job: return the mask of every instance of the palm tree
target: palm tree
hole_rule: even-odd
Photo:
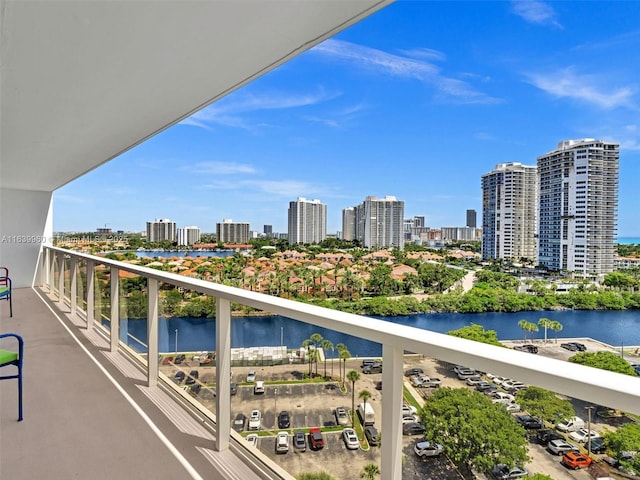
[[[523,331],[523,342],[526,342],[526,333],[528,329],[528,321],[524,319],[523,319],[518,322],[518,327],[522,329]]]
[[[352,369],[346,376],[348,380],[352,382],[352,428],[355,428],[355,382],[360,379],[360,373]]]
[[[540,326],[544,327],[544,342],[546,345],[547,341],[547,329],[551,327],[552,320],[543,317],[539,319],[538,324]]]
[[[311,350],[311,346],[313,342],[309,339],[307,339],[303,341],[302,345],[307,351],[307,355],[309,367],[309,377],[311,377],[312,373],[312,365]]]
[[[318,369],[319,349],[320,345],[323,339],[322,335],[319,334],[319,333],[315,333],[310,336],[310,341],[312,341],[315,348],[314,363],[315,361],[315,376],[318,376]]]
[[[378,466],[375,464],[371,463],[364,465],[363,469],[360,474],[360,478],[362,478],[366,480],[375,480],[376,476],[380,474],[380,470]]]
[[[331,341],[327,339],[323,339],[321,342],[321,348],[323,349],[324,355],[324,375],[325,379],[327,377],[326,372],[327,351],[329,350],[333,351],[334,350],[334,346],[332,342]],[[333,360],[332,362],[332,377],[333,375]]]
[[[563,329],[563,325],[558,321],[552,321],[548,328],[552,329],[555,333],[555,343],[557,343],[557,334]]]
[[[366,411],[366,404],[368,400],[372,397],[372,393],[368,390],[366,389],[362,389],[359,394],[359,398],[363,401],[364,407],[364,411]]]
[[[338,344],[339,357],[342,361],[342,373],[341,378],[343,382],[346,376],[346,360],[352,357],[349,351],[344,344]],[[342,348],[339,347],[342,346]]]

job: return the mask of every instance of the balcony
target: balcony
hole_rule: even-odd
[[[383,479],[402,479],[402,435],[400,418],[403,380],[403,353],[410,351],[453,363],[468,365],[612,408],[640,414],[640,384],[620,375],[547,358],[533,358],[527,354],[405,326],[316,307],[284,299],[52,247],[45,247],[38,273],[38,288],[17,290],[14,319],[3,318],[3,330],[24,334],[26,345],[25,421],[16,422],[15,389],[6,381],[2,390],[2,473],[12,478],[34,478],[45,475],[62,478],[83,474],[99,479],[102,464],[110,477],[134,478],[156,474],[157,478],[292,478],[261,453],[249,449],[231,428],[230,367],[231,301],[382,344],[384,368],[383,382],[381,467]],[[160,372],[158,344],[158,286],[160,282],[216,298],[216,392],[214,412],[206,409],[173,387],[171,381]],[[138,354],[120,341],[118,314],[100,321],[85,312],[95,312],[96,272],[102,266],[110,272],[111,312],[119,312],[118,283],[122,273],[145,277],[148,307],[148,354]]]

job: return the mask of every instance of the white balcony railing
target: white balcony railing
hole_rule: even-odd
[[[216,413],[215,448],[222,451],[229,448],[231,433],[230,375],[231,301],[244,305],[382,344],[384,369],[383,376],[382,430],[385,438],[381,448],[381,471],[383,479],[402,479],[402,453],[401,408],[403,400],[403,353],[409,351],[452,363],[472,366],[477,369],[512,378],[579,399],[640,415],[640,380],[619,374],[503,348],[380,320],[332,310],[236,288],[49,246],[44,246],[39,270],[39,284],[58,296],[61,305],[68,301],[72,315],[79,315],[77,288],[79,277],[79,262],[86,266],[85,312],[94,312],[95,265],[103,265],[110,269],[110,349],[116,352],[121,346],[119,340],[118,290],[119,272],[126,271],[146,278],[148,299],[148,352],[147,381],[149,386],[156,385],[159,377],[158,324],[158,284],[161,282],[216,297]],[[83,315],[89,329],[97,320],[89,313]]]

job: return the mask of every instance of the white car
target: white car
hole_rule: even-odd
[[[596,431],[592,430],[588,430],[584,428],[582,428],[569,434],[569,437],[573,440],[580,443],[586,443],[589,437],[592,439],[601,437]]]
[[[416,415],[403,415],[402,420],[402,424],[416,423],[420,421],[419,417]]]
[[[498,376],[496,376],[492,378],[493,383],[497,385],[502,385],[505,381],[509,381],[510,379],[506,377]]]
[[[438,444],[434,444],[430,442],[426,441],[422,441],[417,443],[414,447],[414,452],[419,456],[437,456],[441,454],[443,450],[442,445]]]
[[[402,412],[403,416],[406,415],[415,415],[417,412],[417,408],[413,406],[411,406],[407,404],[403,404],[402,408]]]
[[[491,395],[492,401],[495,403],[502,403],[506,404],[515,402],[515,398],[513,395],[501,392],[493,392]]]
[[[250,370],[247,375],[246,380],[247,383],[251,383],[255,382],[256,378],[256,371],[254,370]]]
[[[515,403],[503,403],[505,406],[506,410],[510,413],[516,413],[521,411],[519,404]]]
[[[260,429],[261,419],[261,412],[258,410],[252,410],[249,420],[249,430],[258,430]]]
[[[288,432],[284,431],[277,432],[276,445],[276,453],[287,453],[289,449],[289,436]]]
[[[481,377],[477,375],[475,376],[474,376],[466,378],[466,381],[467,385],[472,386],[474,386],[483,381]]]
[[[254,447],[257,447],[258,439],[258,435],[256,434],[248,434],[246,438],[250,445]]]
[[[344,442],[347,449],[354,450],[359,448],[360,444],[356,434],[355,430],[351,428],[347,428],[342,431],[342,437]]]
[[[556,439],[550,441],[547,445],[547,449],[552,453],[556,455],[561,455],[567,452],[571,451],[580,452],[580,448],[576,445],[569,443],[562,439]]]

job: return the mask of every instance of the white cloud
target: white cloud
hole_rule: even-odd
[[[622,87],[613,87],[602,84],[612,76],[600,77],[593,75],[577,74],[572,66],[564,69],[551,72],[538,73],[529,75],[529,82],[538,88],[558,98],[571,98],[606,109],[621,107],[635,108],[633,98],[636,89],[628,86]]]
[[[530,23],[541,25],[551,25],[562,29],[562,25],[556,20],[556,13],[552,7],[548,4],[539,0],[512,0],[512,11],[517,15],[521,17],[525,20]]]
[[[440,60],[444,59],[444,55],[434,50],[424,49],[405,51],[406,54],[412,53],[416,58],[392,54],[379,50],[339,40],[329,39],[313,48],[312,52],[347,61],[365,68],[373,69],[378,73],[408,79],[418,80],[434,87],[440,95],[465,103],[495,103],[499,100],[477,90],[467,82],[444,75],[439,67],[427,61],[426,58]]]
[[[216,175],[247,174],[253,174],[258,172],[253,166],[246,164],[242,164],[230,162],[217,162],[213,161],[211,162],[199,162],[189,166],[185,166],[184,169],[195,173],[209,175],[207,174]]]
[[[211,105],[206,107],[179,123],[183,125],[189,125],[209,129],[214,124],[250,130],[256,126],[248,123],[241,115],[245,113],[268,110],[280,110],[303,107],[318,104],[335,98],[338,94],[325,92],[321,89],[314,93],[295,94],[280,92],[265,92],[259,95],[252,93],[238,93],[218,101]]]

